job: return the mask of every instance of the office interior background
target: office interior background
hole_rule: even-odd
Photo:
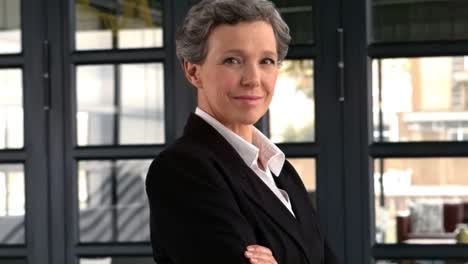
[[[325,232],[343,264],[468,264],[468,244],[457,243],[456,235],[468,221],[468,0],[274,0],[291,29],[292,42],[277,83],[275,96],[269,112],[256,126],[277,143],[301,175],[320,216]],[[195,106],[194,91],[187,83],[174,52],[174,32],[194,0],[0,0],[0,264],[153,264],[149,239],[148,207],[144,187],[146,172],[152,159],[181,134],[187,117]]]

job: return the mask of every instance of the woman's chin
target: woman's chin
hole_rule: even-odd
[[[259,121],[263,115],[258,115],[258,114],[256,115],[246,115],[242,116],[241,120],[240,120],[242,124],[247,125],[253,125]]]

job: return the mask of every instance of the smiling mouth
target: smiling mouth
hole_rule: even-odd
[[[262,96],[234,96],[236,97],[232,97],[237,100],[251,101],[255,101],[259,100],[263,98]]]

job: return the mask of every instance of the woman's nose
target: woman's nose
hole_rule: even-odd
[[[242,77],[241,81],[241,85],[244,86],[251,87],[255,87],[259,86],[260,82],[260,74],[259,70],[258,65],[252,64],[246,64],[244,68]]]

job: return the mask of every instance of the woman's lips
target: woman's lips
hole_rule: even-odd
[[[258,100],[262,98],[262,96],[236,96],[233,98],[237,99],[242,100]]]
[[[264,97],[260,96],[251,96],[247,95],[245,96],[234,96],[233,98],[237,101],[250,105],[255,105],[260,102],[260,100]]]

